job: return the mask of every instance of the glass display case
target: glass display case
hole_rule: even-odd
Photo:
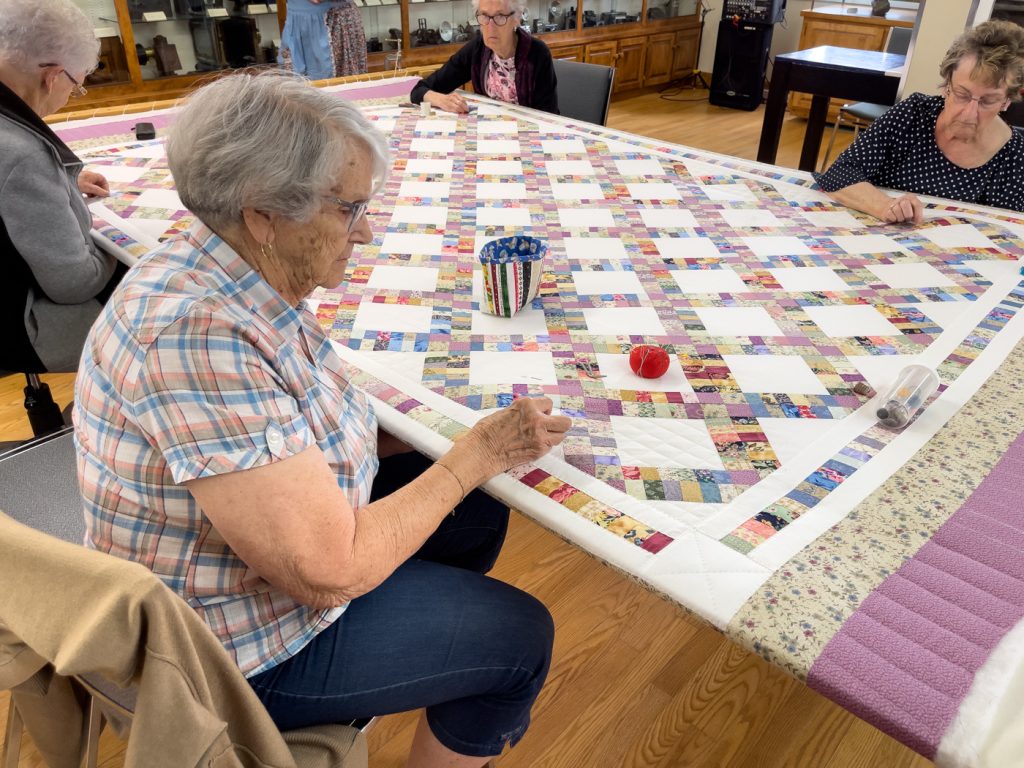
[[[541,36],[548,33],[574,29],[576,25],[578,0],[528,0],[526,12],[523,21],[524,25],[535,35]]]
[[[355,0],[360,5],[368,54],[399,50],[402,38],[402,23],[401,8],[399,0]],[[394,68],[394,63],[397,59],[392,59],[393,63],[389,68]]]
[[[461,44],[467,41],[475,34],[477,27],[471,2],[467,0],[451,0],[447,2],[425,2],[425,0],[410,0],[408,11],[409,35],[409,46],[413,49],[442,45]]]
[[[135,42],[134,53],[138,60],[143,81],[193,73],[200,73],[276,62],[279,34],[276,4],[237,2],[233,0],[127,0],[127,8]]]
[[[660,19],[667,19],[685,16],[691,16],[697,14],[697,0],[648,0],[647,7],[647,17],[649,20]]]
[[[114,0],[78,0],[77,4],[86,14],[92,24],[94,33],[100,44],[98,68],[85,79],[84,83],[89,89],[96,86],[130,82],[130,76],[124,44],[122,39]]]
[[[582,28],[611,26],[621,24],[634,24],[642,21],[643,0],[581,0],[583,9],[581,24]]]

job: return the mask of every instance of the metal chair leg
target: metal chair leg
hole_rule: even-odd
[[[24,393],[24,403],[34,436],[38,437],[55,431],[64,427],[64,421],[60,409],[53,400],[48,385],[42,382],[37,374],[27,372]]]
[[[88,721],[85,744],[85,768],[96,768],[98,760],[99,741],[104,719],[95,698],[90,696],[88,711]]]
[[[9,707],[4,745],[2,757],[2,768],[18,768],[20,756],[23,727],[23,723],[20,713],[15,705],[12,697],[9,701]]]
[[[841,108],[834,122],[827,148],[819,170],[822,174],[827,169],[836,138],[839,127],[842,120],[842,110]]]

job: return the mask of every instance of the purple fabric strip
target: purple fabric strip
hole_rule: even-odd
[[[1024,431],[970,497],[923,547],[863,601],[817,658],[808,675],[808,685],[929,758],[933,758],[976,673],[1006,632],[1024,618],[1024,449]]]
[[[145,117],[138,115],[115,118],[110,121],[84,126],[64,128],[58,125],[51,126],[60,138],[66,142],[78,141],[106,136],[115,136],[132,132],[135,125],[140,122],[151,122],[157,131],[172,124],[175,118],[175,114],[163,111],[161,114]]]
[[[167,111],[154,116],[144,117],[137,115],[111,118],[110,121],[84,126],[63,128],[59,125],[50,126],[65,142],[86,140],[106,136],[114,136],[132,132],[135,125],[139,122],[151,122],[158,131],[171,125],[177,114]],[[356,88],[349,88],[331,92],[346,100],[355,101],[397,97],[409,94],[418,80],[414,78],[401,78],[378,85]]]
[[[334,91],[339,97],[352,101],[360,101],[364,100],[396,97],[410,94],[413,87],[419,79],[406,77],[388,81],[380,85]]]

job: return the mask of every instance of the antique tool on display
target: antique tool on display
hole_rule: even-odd
[[[167,42],[166,36],[158,35],[154,37],[152,47],[146,48],[137,42],[135,48],[140,65],[146,65],[152,60],[161,76],[170,76],[183,68],[175,45]]]

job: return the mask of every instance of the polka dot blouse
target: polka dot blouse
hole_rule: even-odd
[[[976,168],[962,168],[949,161],[935,142],[936,121],[944,105],[943,97],[915,93],[893,107],[861,134],[855,142],[841,154],[826,172],[815,177],[822,190],[832,192],[865,180],[876,186],[1024,212],[1024,135],[1014,130],[1010,139],[986,164]]]

